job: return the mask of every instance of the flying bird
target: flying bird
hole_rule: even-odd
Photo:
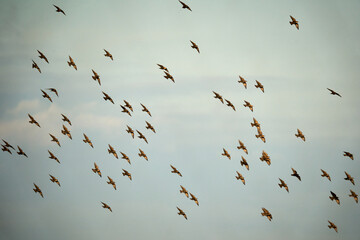
[[[5,147],[12,148],[14,150],[16,149],[6,141],[3,139],[1,140],[5,143]]]
[[[139,157],[143,157],[144,159],[148,161],[148,159],[147,155],[143,152],[144,151],[139,148],[139,152],[138,155]]]
[[[57,178],[56,178],[53,176],[49,174],[50,178],[50,181],[54,183],[58,184],[59,188],[60,187],[60,183]]]
[[[56,161],[60,164],[60,161],[58,159],[53,153],[48,150],[48,152],[50,156],[49,157],[50,159],[54,159]]]
[[[238,147],[237,145],[237,149],[240,149],[238,150],[242,149],[243,149],[243,150],[247,155],[248,153],[248,151],[244,144],[239,140],[238,139],[239,145]]]
[[[197,44],[190,40],[191,44],[192,44],[191,48],[193,48],[197,50],[199,54],[200,52],[199,48]]]
[[[104,96],[103,98],[106,102],[108,100],[112,103],[114,104],[114,102],[110,96],[106,93],[102,91],[102,92]]]
[[[290,15],[291,21],[289,21],[290,25],[295,25],[298,30],[299,30],[299,26],[298,22],[295,18]]]
[[[116,185],[112,178],[111,179],[108,175],[108,180],[110,180],[106,182],[111,185],[112,185],[115,190],[116,190]]]
[[[32,68],[34,68],[38,70],[39,72],[40,74],[41,72],[41,71],[39,67],[35,61],[33,59],[32,62]]]
[[[42,93],[43,93],[42,97],[45,98],[47,98],[51,103],[52,101],[52,100],[50,96],[44,91],[41,89]]]
[[[27,154],[18,146],[17,145],[18,150],[17,154],[20,155],[22,155],[28,158]]]
[[[2,151],[5,152],[5,151],[10,153],[11,155],[12,153],[8,147],[2,144],[1,145],[2,147]]]
[[[48,59],[46,57],[43,53],[38,50],[36,51],[39,53],[39,57],[40,59],[44,59],[47,63],[49,63]]]
[[[54,88],[47,88],[47,90],[49,90],[54,93],[55,93],[58,98],[59,96],[57,90]]]
[[[108,53],[108,51],[104,49],[105,53],[104,56],[107,57],[109,57],[112,61],[113,59],[112,53],[111,55],[109,51]]]
[[[183,2],[179,0],[179,1],[181,4],[183,9],[189,9],[187,10],[192,11],[190,7]]]
[[[129,158],[125,153],[121,152],[119,153],[123,156],[121,158],[125,160],[130,164],[131,164],[131,162]]]
[[[184,217],[187,221],[187,216],[183,210],[182,210],[178,207],[177,206],[178,212],[179,210],[178,215],[180,215],[184,216]]]
[[[108,145],[109,147],[108,152],[109,154],[113,154],[114,155],[117,160],[118,158],[118,156],[116,152],[113,147],[109,144]]]
[[[70,131],[64,126],[66,125],[63,125],[63,129],[61,131],[62,134],[68,136],[71,140],[72,138]]]
[[[255,127],[254,126],[259,129],[260,129],[260,125],[256,119],[254,117],[253,119],[253,123],[249,123],[251,124],[251,127]]]
[[[243,156],[241,156],[242,160],[240,162],[241,166],[245,166],[247,170],[249,170],[249,166],[246,160]]]
[[[227,150],[223,148],[223,153],[220,155],[227,157],[230,161],[231,159],[231,157]]]
[[[346,177],[346,178],[343,179],[350,181],[353,185],[355,185],[353,177],[345,171]]]
[[[350,190],[351,195],[350,193],[349,197],[353,197],[356,203],[358,203],[358,196],[354,191]]]
[[[333,222],[329,221],[328,221],[330,225],[328,225],[329,230],[330,229],[333,228],[337,233],[338,231],[337,227]]]
[[[99,85],[101,85],[100,77],[92,68],[93,76],[92,77],[94,81],[98,81]]]
[[[156,64],[160,67],[158,68],[167,72],[169,72],[167,68],[164,66],[160,64]]]
[[[255,87],[258,88],[260,88],[263,93],[264,93],[264,87],[260,82],[256,80],[257,85],[256,83]]]
[[[127,125],[127,127],[126,132],[130,134],[131,134],[131,135],[134,140],[134,132],[132,128]]]
[[[214,95],[215,94],[214,98],[217,99],[219,99],[223,104],[224,102],[223,97],[219,94],[213,91]]]
[[[331,177],[330,176],[327,172],[322,169],[321,168],[322,173],[321,177],[325,177],[328,178],[329,181],[331,181]]]
[[[271,160],[268,154],[264,151],[263,150],[262,155],[260,158],[261,161],[265,161],[270,167],[271,161]]]
[[[143,139],[147,144],[148,142],[146,138],[142,133],[137,130],[136,130],[139,135],[138,138]]]
[[[83,135],[85,139],[82,140],[84,141],[82,142],[87,143],[93,148],[93,146],[92,142],[88,137],[87,135],[83,133]]]
[[[52,139],[51,141],[52,141],[58,144],[59,147],[61,147],[59,140],[54,136],[51,134],[49,134]]]
[[[162,76],[166,79],[169,79],[173,81],[175,83],[174,77],[169,73],[166,71],[164,71],[165,76]]]
[[[301,177],[300,176],[295,169],[291,168],[293,173],[290,175],[293,176],[297,178],[301,181]]]
[[[73,66],[74,69],[77,70],[77,67],[75,63],[71,57],[70,55],[69,57],[69,61],[67,61],[67,62],[70,67]]]
[[[129,108],[133,113],[133,109],[132,106],[129,104],[130,103],[125,100],[123,100],[125,104],[125,107]]]
[[[181,178],[182,176],[182,175],[176,168],[171,165],[170,165],[172,169],[171,173],[173,173],[178,174]]]
[[[150,123],[146,121],[146,125],[147,123],[146,128],[147,129],[149,129],[152,130],[155,134],[156,132],[154,128]]]
[[[234,106],[229,100],[225,99],[226,103],[226,105],[230,107],[235,111],[236,111],[236,110]]]
[[[283,181],[283,180],[279,178],[280,182],[280,184],[278,184],[280,188],[284,187],[288,193],[289,191],[287,184]]]
[[[181,188],[180,193],[184,193],[184,194],[188,199],[189,197],[189,195],[187,189],[186,191],[186,187],[185,189],[181,184],[180,186]]]
[[[70,125],[72,125],[70,120],[63,114],[61,114],[62,118],[62,121],[66,122]]]
[[[330,191],[331,195],[330,197],[329,195],[330,200],[333,201],[335,200],[338,205],[340,205],[340,201],[338,197],[334,192]]]
[[[132,180],[132,176],[131,175],[127,170],[123,169],[122,168],[123,172],[122,175],[124,176],[128,176],[129,179]]]
[[[263,134],[260,128],[257,128],[258,135],[257,133],[255,136],[256,138],[260,138],[265,144],[266,140],[265,137]]]
[[[43,194],[40,188],[34,183],[32,184],[36,187],[32,190],[36,193],[39,193],[40,194],[42,198],[44,198]]]
[[[101,178],[102,176],[101,171],[100,170],[96,163],[94,161],[94,168],[91,170],[96,174],[97,173]]]
[[[269,211],[265,208],[262,208],[263,212],[261,214],[262,216],[266,216],[270,222],[272,220],[272,216]]]
[[[349,152],[344,151],[344,155],[342,155],[350,158],[350,159],[354,160],[353,154]]]
[[[56,9],[56,12],[63,13],[61,14],[66,15],[64,11],[59,7],[53,4],[53,5]]]
[[[244,100],[245,104],[242,106],[247,107],[253,112],[253,105],[252,105],[247,101]]]
[[[197,198],[191,193],[189,193],[191,197],[190,200],[193,200],[199,207],[199,203]]]
[[[305,143],[305,137],[302,132],[301,130],[297,129],[297,133],[294,135],[298,138],[301,138]]]
[[[102,207],[109,210],[111,213],[112,211],[112,210],[110,206],[103,202],[100,203],[102,203]]]
[[[239,76],[240,80],[238,80],[238,83],[242,83],[244,86],[246,90],[247,88],[247,82],[243,77]]]
[[[40,126],[40,125],[29,113],[28,115],[30,119],[29,123],[37,125],[39,128]]]
[[[342,97],[340,94],[331,89],[327,88],[330,92],[331,95],[336,95],[340,97]]]
[[[151,113],[150,112],[144,105],[140,103],[140,104],[142,107],[143,108],[142,111],[148,113],[148,114],[151,118]]]
[[[120,106],[122,109],[122,111],[120,112],[127,113],[130,117],[131,115],[130,111],[125,107],[126,106],[121,105]]]
[[[245,185],[245,180],[243,176],[237,171],[236,170],[237,176],[234,177],[238,180],[241,180],[244,185]]]

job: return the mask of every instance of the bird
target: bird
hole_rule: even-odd
[[[134,132],[132,128],[127,125],[127,127],[126,132],[130,134],[131,134],[131,135],[134,140]]]
[[[298,22],[295,18],[290,15],[291,21],[289,21],[290,25],[295,25],[298,30],[299,30],[299,26]]]
[[[184,216],[184,217],[187,221],[187,216],[183,210],[178,207],[177,206],[178,212],[179,210],[178,215],[180,215]]]
[[[40,125],[29,113],[28,115],[30,119],[29,123],[37,125],[39,128],[40,126]]]
[[[43,194],[40,188],[34,183],[32,184],[36,187],[32,190],[36,193],[39,193],[40,194],[42,198],[44,198]]]
[[[143,152],[144,151],[139,148],[139,152],[138,155],[139,157],[143,157],[144,159],[148,161],[148,159],[147,155]]]
[[[61,131],[62,134],[68,136],[71,140],[72,138],[70,131],[64,126],[66,125],[63,125],[63,129]]]
[[[266,140],[265,137],[263,134],[260,128],[257,128],[258,135],[257,133],[255,136],[256,138],[260,138],[265,144]]]
[[[353,154],[349,152],[344,151],[344,155],[342,155],[350,158],[350,159],[354,160]]]
[[[129,108],[133,113],[133,109],[132,106],[129,104],[130,103],[125,100],[123,100],[125,104],[125,107]]]
[[[62,14],[66,15],[64,11],[59,7],[53,4],[53,5],[56,9],[56,12],[62,13]]]
[[[242,149],[243,149],[243,150],[247,155],[248,153],[248,151],[244,144],[239,140],[238,139],[239,145],[238,147],[237,145],[237,149],[240,149],[238,150]]]
[[[8,147],[2,144],[1,143],[2,149],[2,151],[6,152],[5,151],[10,153],[11,155],[12,153]]]
[[[271,161],[271,160],[268,154],[264,151],[262,151],[262,156],[260,158],[261,161],[265,161],[270,167]]]
[[[247,107],[253,112],[253,105],[251,105],[248,101],[244,100],[245,104],[242,106]]]
[[[94,161],[94,168],[91,170],[95,173],[97,173],[101,178],[102,176],[101,171],[100,170],[96,163]]]
[[[108,184],[112,185],[115,190],[116,190],[116,185],[112,178],[111,178],[108,176],[107,176],[109,181],[107,181]]]
[[[199,48],[197,44],[190,40],[191,44],[192,44],[191,48],[193,48],[197,50],[199,54],[200,52]]]
[[[197,198],[191,193],[189,193],[191,197],[190,200],[193,200],[199,207],[199,203]]]
[[[52,139],[51,141],[52,141],[58,144],[59,147],[61,147],[59,140],[54,136],[51,134],[49,134]]]
[[[243,176],[237,171],[236,170],[237,176],[234,177],[238,180],[241,180],[244,185],[245,185],[245,180]]]
[[[269,211],[265,208],[262,208],[263,212],[261,214],[262,216],[266,216],[270,222],[272,220],[272,216]]]
[[[18,146],[17,145],[18,150],[17,154],[20,155],[22,155],[28,158],[27,154]]]
[[[92,68],[93,76],[92,77],[95,82],[97,80],[100,86],[101,84],[100,77]]]
[[[305,137],[302,132],[301,130],[297,129],[297,133],[294,135],[298,138],[301,138],[305,143]]]
[[[94,148],[92,142],[84,132],[83,135],[85,139],[83,139],[84,144],[85,143],[87,143],[93,148]]]
[[[186,191],[186,187],[185,189],[181,184],[180,186],[181,188],[180,193],[184,193],[184,194],[188,199],[189,197],[189,195],[187,189]]]
[[[73,66],[74,69],[77,70],[77,67],[75,63],[71,57],[70,55],[69,57],[69,61],[67,61],[67,62],[70,67]]]
[[[104,48],[105,53],[104,56],[107,57],[109,57],[112,61],[113,59],[112,53],[111,55],[107,50],[106,50]]]
[[[110,96],[106,93],[102,91],[102,92],[104,96],[103,98],[106,102],[108,100],[112,103],[114,104],[114,102]]]
[[[100,203],[102,203],[102,207],[109,210],[111,213],[112,211],[112,210],[110,206],[103,202]]]
[[[356,203],[358,203],[358,196],[354,191],[350,190],[351,195],[350,193],[349,197],[353,197]]]
[[[342,97],[340,94],[331,89],[327,88],[330,92],[331,95],[336,95],[340,97]]]
[[[59,163],[60,165],[60,161],[58,159],[53,153],[48,150],[49,155],[50,154],[49,158],[52,159],[53,159]]]
[[[227,157],[230,161],[231,159],[231,157],[227,150],[223,148],[223,153],[220,155]]]
[[[350,181],[353,185],[355,185],[353,177],[345,171],[346,177],[346,178],[343,179]]]
[[[328,221],[330,225],[328,225],[329,230],[330,229],[333,228],[337,233],[338,231],[337,226],[332,222],[328,220]]]
[[[338,205],[340,205],[340,201],[338,197],[334,192],[330,191],[331,195],[330,197],[329,195],[330,200],[333,201],[335,200]]]
[[[129,179],[132,180],[132,176],[131,175],[127,170],[123,169],[122,168],[123,172],[122,175],[124,176],[128,176]]]
[[[34,68],[38,70],[39,72],[40,74],[41,72],[41,70],[37,64],[33,59],[32,61],[32,68]]]
[[[71,121],[67,118],[69,117],[67,117],[63,114],[61,114],[62,118],[62,121],[66,122],[70,125],[72,125]]]
[[[235,111],[236,111],[235,107],[229,100],[225,99],[226,103],[226,105],[230,107]]]
[[[154,128],[150,123],[146,121],[146,125],[147,123],[146,129],[149,129],[152,130],[155,134],[156,132]]]
[[[142,133],[137,130],[136,130],[139,135],[138,138],[143,139],[147,144],[148,142],[146,138]]]
[[[278,184],[280,188],[284,187],[288,193],[289,191],[287,184],[283,181],[283,180],[279,178],[280,182],[280,184]]]
[[[214,98],[217,99],[219,99],[223,104],[224,102],[223,97],[219,94],[214,91],[212,92],[215,94]]]
[[[242,83],[244,86],[246,90],[247,88],[247,82],[243,77],[239,76],[240,80],[238,80],[238,83]]]
[[[257,85],[256,83],[255,87],[258,88],[260,88],[263,93],[264,93],[264,87],[260,82],[256,80]]]
[[[295,169],[291,168],[293,173],[290,175],[293,176],[299,179],[299,181],[301,181],[301,177],[300,176]]]
[[[189,9],[187,10],[192,11],[190,7],[183,2],[179,0],[179,1],[182,5],[183,10],[184,9]]]
[[[53,176],[49,174],[51,182],[58,184],[59,188],[60,187],[60,183],[57,178],[56,178]]]
[[[55,93],[57,96],[58,97],[59,97],[58,92],[55,88],[47,88],[47,90],[51,90],[50,91]]]
[[[16,149],[6,141],[3,139],[1,140],[6,144],[2,146],[4,146],[10,148],[12,148],[14,150]]]
[[[327,172],[322,169],[319,169],[323,172],[322,173],[321,177],[325,177],[328,178],[329,181],[331,181],[331,177],[330,176]]]
[[[172,83],[175,83],[174,77],[169,73],[166,71],[164,71],[165,76],[162,76],[166,79],[169,79],[174,82]]]
[[[243,156],[241,156],[242,160],[240,162],[241,166],[245,166],[247,170],[249,170],[249,166],[246,160]]]
[[[43,59],[48,63],[49,63],[48,59],[46,57],[43,53],[38,50],[37,51],[39,54],[39,58]]]
[[[121,113],[122,112],[127,113],[130,117],[131,115],[130,111],[125,107],[126,106],[121,105],[120,106],[122,109]]]
[[[41,89],[42,93],[43,93],[42,97],[45,98],[47,98],[51,103],[52,101],[52,100],[50,96],[44,91]]]
[[[114,155],[117,160],[118,158],[118,156],[116,152],[113,147],[109,144],[108,145],[109,147],[108,152],[109,154],[113,154]]]
[[[255,127],[254,126],[259,129],[260,129],[260,125],[256,119],[254,117],[253,119],[253,123],[249,123],[251,124],[251,127]]]
[[[142,111],[148,113],[148,114],[151,118],[151,113],[150,112],[144,105],[140,103],[140,104],[142,107],[143,108]]]
[[[182,175],[174,166],[170,165],[172,169],[171,173],[173,173],[178,174],[181,178],[182,176]]]
[[[156,64],[160,67],[158,68],[167,72],[169,72],[167,68],[167,67],[164,66],[160,64]]]
[[[131,164],[131,162],[129,158],[125,153],[121,152],[119,153],[123,156],[121,158],[125,160],[130,164]]]

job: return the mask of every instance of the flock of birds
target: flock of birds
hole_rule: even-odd
[[[72,139],[71,131],[65,125],[73,126],[70,120],[65,114],[61,114],[63,123],[61,133],[71,139]],[[254,117],[250,127],[255,127],[257,131],[256,137],[266,144],[266,139],[263,133],[259,122]],[[222,103],[236,111],[234,104],[229,100],[224,98],[217,92],[213,91],[214,97]],[[193,201],[199,206],[199,202],[196,196],[180,184],[180,193],[182,193],[188,198]],[[42,97],[52,102],[51,93],[59,97],[58,91],[54,88],[48,88],[49,93],[41,89]],[[133,111],[133,107],[128,101],[124,100],[124,105],[120,105],[122,112],[130,116]],[[165,79],[169,79],[175,84],[174,78],[170,73],[167,67],[161,64],[157,64],[159,69],[163,71]],[[4,139],[1,145],[3,151],[12,154],[11,149],[14,150],[16,149]],[[263,150],[259,160],[266,162],[270,167],[271,163],[270,156]],[[101,86],[100,75],[92,69],[92,79]],[[117,160],[119,157],[117,151],[108,143],[108,153],[113,155]],[[263,207],[261,215],[267,217],[270,222],[273,217],[269,210]],[[243,142],[239,140],[237,150],[243,150],[245,154],[249,154],[247,148]],[[334,192],[330,191],[330,200],[335,202],[340,205],[340,199]],[[279,178],[279,187],[285,189],[289,194],[289,188],[285,181]],[[306,140],[305,136],[301,130],[297,129],[295,136],[305,142]],[[40,128],[40,124],[32,115],[28,114],[30,124],[34,124]],[[102,177],[101,171],[98,165],[94,161],[94,167],[92,171],[99,176]],[[249,164],[245,158],[241,156],[240,164],[249,171]],[[77,70],[77,66],[74,60],[69,55],[68,66]],[[83,133],[84,138],[83,142],[94,148],[93,143],[87,135]],[[245,186],[245,177],[238,171],[236,171],[236,179],[241,181]],[[290,16],[291,20],[289,25],[294,25],[299,31],[299,23],[294,17]],[[354,178],[350,174],[345,171],[346,176],[344,179],[349,181],[355,186]],[[115,103],[108,93],[103,92],[103,100]],[[34,192],[39,194],[44,197],[43,192],[37,184],[34,183]],[[145,121],[146,125],[145,128],[156,134],[155,128],[147,121]],[[53,135],[49,133],[52,142],[56,143],[60,148],[61,146],[59,139]],[[131,127],[127,125],[126,132],[130,134],[133,139],[135,138],[135,132]],[[139,148],[138,156],[143,158],[148,162],[148,158],[145,152]],[[291,176],[295,177],[301,182],[301,177],[295,169],[291,168],[292,172]],[[249,108],[252,113],[255,107],[249,102],[245,100],[243,106]],[[331,181],[330,175],[325,170],[321,169],[321,176]],[[174,166],[170,165],[172,173],[176,174],[182,178],[182,174]],[[107,184],[111,185],[116,191],[116,183],[109,175]],[[135,128],[139,138],[148,143],[146,136]],[[224,147],[221,155],[231,160],[231,155]],[[48,149],[49,158],[54,160],[60,164],[59,159]],[[55,183],[60,187],[60,181],[54,176],[49,174],[51,182]],[[349,197],[352,197],[358,204],[358,196],[351,188]],[[49,63],[48,59],[41,51],[37,50],[40,59],[42,59],[47,63]],[[122,175],[127,177],[132,181],[132,174],[128,171],[123,169]],[[199,46],[195,42],[191,41],[191,47],[200,54]],[[263,84],[256,80],[255,88],[259,88],[264,93],[265,93]],[[131,164],[130,158],[124,153],[120,151],[121,158]],[[240,76],[238,81],[247,89],[247,80]],[[182,215],[186,219],[188,219],[187,215],[181,208],[177,207],[178,215]],[[145,105],[141,104],[142,112],[147,113],[151,118],[151,113]],[[18,150],[16,153],[23,156],[28,157],[26,153],[22,150],[20,146],[17,146]],[[32,67],[41,73],[39,65],[32,59]],[[343,155],[353,160],[355,159],[352,153],[344,151]],[[337,226],[332,222],[328,220],[329,224],[328,227],[333,229],[338,232]],[[103,208],[107,209],[112,212],[112,208],[107,203],[101,202]],[[179,0],[183,9],[192,10],[187,4]],[[60,7],[53,5],[56,9],[56,12],[66,15],[64,11]],[[108,51],[104,49],[105,53],[104,56],[113,60],[112,54]],[[340,94],[331,89],[327,88],[331,94],[341,97]]]

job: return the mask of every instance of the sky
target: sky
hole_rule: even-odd
[[[360,98],[357,92],[360,88],[359,0],[337,1],[232,0],[216,1],[192,0],[184,1],[193,11],[184,10],[177,0],[125,1],[106,0],[50,1],[0,0],[0,138],[22,148],[29,158],[0,151],[0,239],[97,239],[101,238],[148,239],[285,239],[356,239],[360,234],[358,223],[360,219],[359,205],[349,196],[351,189],[359,194],[360,157]],[[131,166],[123,159],[116,159],[107,152],[108,144],[131,157]],[[266,144],[255,137],[256,129],[249,126],[253,118],[257,119],[266,138]],[[51,94],[52,103],[42,97],[40,89],[57,88],[60,97]],[[127,125],[144,133],[149,143],[126,133]],[[198,198],[199,206],[179,192],[181,184]],[[213,98],[213,90],[234,104],[236,111]],[[120,110],[126,99],[134,108],[131,118]],[[166,79],[157,64],[167,66],[176,83]],[[274,218],[271,222],[261,215],[261,207],[268,209]],[[265,150],[271,158],[270,166],[258,159]],[[340,206],[329,200],[330,190],[340,197]],[[71,131],[72,140],[61,134],[63,123]],[[289,186],[289,194],[278,186],[280,177]],[[101,76],[101,86],[91,78],[93,69]],[[94,149],[83,142],[83,132],[93,141]],[[300,30],[289,24],[291,15],[299,21]],[[77,71],[67,65],[69,55],[79,67]],[[41,129],[29,123],[28,113],[40,123]],[[239,139],[248,149],[248,155],[237,149]],[[92,172],[94,161],[100,167],[102,178]],[[355,178],[355,186],[344,179],[346,171]],[[249,162],[250,171],[240,165],[241,155]],[[299,128],[307,138],[305,142],[294,136]],[[137,156],[139,147],[147,154],[149,162]],[[106,183],[108,175],[116,182],[117,191]],[[245,177],[246,185],[235,179],[237,170]],[[116,104],[104,101],[102,91],[108,93]],[[49,173],[59,179],[61,187],[49,181]],[[32,190],[34,182],[41,188],[44,198]],[[328,220],[337,224],[339,232],[327,228]],[[64,114],[72,121],[72,126],[62,122],[60,114]],[[49,133],[58,137],[61,147],[50,141]],[[48,149],[59,158],[61,165],[49,158]],[[254,87],[256,79],[264,85],[265,93]],[[328,172],[333,181],[322,178],[320,168]],[[182,177],[171,173],[170,163],[182,173]],[[49,58],[49,64],[38,57],[37,49]],[[177,215],[177,206],[187,214],[188,220]],[[247,90],[238,81],[239,75],[248,81]],[[291,175],[291,167],[301,175],[301,182]],[[132,181],[122,175],[122,168],[132,173]],[[242,105],[248,100],[254,107],[253,113]],[[230,160],[221,155],[224,147],[232,155]],[[190,40],[198,44],[201,54],[191,48]],[[153,125],[156,133],[145,128],[146,120]],[[354,160],[343,156],[343,151],[353,152]],[[32,59],[38,64],[42,72],[31,68]],[[152,117],[141,111],[143,103],[151,112]],[[66,16],[56,12],[53,3],[65,11]],[[104,48],[114,56],[113,61],[104,56]],[[114,212],[101,208],[101,202],[107,203]],[[337,91],[342,97],[332,96],[327,88]]]

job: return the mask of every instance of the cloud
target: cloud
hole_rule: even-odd
[[[40,103],[38,99],[33,99],[31,100],[26,100],[20,101],[16,107],[12,109],[7,110],[7,114],[14,115],[15,115],[26,112],[33,112],[38,110],[40,106]]]

